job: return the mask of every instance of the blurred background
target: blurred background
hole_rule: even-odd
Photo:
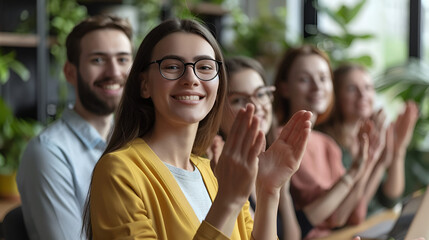
[[[378,96],[377,104],[386,108],[390,118],[394,119],[400,106],[405,100],[412,99],[418,103],[421,113],[407,157],[407,194],[429,183],[429,64],[429,0],[186,0],[0,0],[0,175],[13,173],[19,163],[20,154],[27,141],[49,123],[58,118],[64,108],[70,106],[74,100],[73,91],[67,84],[62,73],[62,67],[65,61],[65,38],[74,25],[87,16],[101,13],[118,15],[129,19],[135,30],[134,44],[137,48],[147,32],[163,20],[171,17],[197,18],[205,22],[220,43],[226,56],[235,55],[246,55],[257,59],[265,66],[270,81],[279,58],[288,47],[306,43],[313,43],[328,53],[334,66],[347,61],[358,62],[366,66],[375,80]]]

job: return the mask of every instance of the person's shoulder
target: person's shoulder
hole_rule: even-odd
[[[35,176],[40,176],[44,174],[49,174],[56,171],[54,169],[67,164],[67,160],[64,154],[62,143],[64,143],[65,133],[62,122],[58,120],[46,128],[38,135],[32,138],[27,144],[20,160],[20,164],[18,170],[18,178],[24,178],[30,175]]]
[[[79,138],[62,118],[60,118],[50,124],[38,135],[32,138],[27,144],[26,151],[36,155],[45,156],[49,152],[50,152],[59,156],[64,154],[69,155],[73,155],[78,154],[78,150],[80,145],[79,143],[82,142]]]
[[[42,152],[51,147],[55,145],[58,145],[62,143],[69,133],[70,134],[67,128],[63,122],[59,119],[52,123],[44,129],[36,136],[31,139],[28,143],[26,147],[26,152],[31,152],[31,155],[36,154],[41,151]]]
[[[96,164],[94,170],[94,175],[116,175],[130,168],[130,161],[128,161],[127,156],[128,151],[123,149],[120,149],[115,151],[107,153],[101,156],[99,160]]]
[[[44,142],[63,142],[65,138],[66,138],[72,134],[69,127],[65,123],[62,119],[57,119],[57,120],[48,125],[37,137],[34,137],[39,140],[37,141]]]
[[[136,148],[137,146],[133,143],[136,141],[132,141],[126,144],[122,147],[116,150],[103,154],[96,164],[93,173],[94,178],[101,179],[114,179],[113,181],[120,179],[127,181],[137,176],[142,177],[145,175],[140,173],[148,171],[147,157],[141,149]]]
[[[100,165],[100,162],[108,162],[117,161],[124,158],[129,158],[136,154],[135,150],[134,150],[130,144],[126,144],[126,145],[116,150],[106,153],[100,158],[99,163]]]
[[[97,167],[110,168],[114,169],[120,165],[129,165],[136,162],[136,159],[140,159],[142,157],[136,144],[135,145],[136,141],[133,140],[116,150],[106,153],[102,156],[101,157],[97,164]]]

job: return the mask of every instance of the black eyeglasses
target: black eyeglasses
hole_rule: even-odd
[[[245,93],[237,92],[230,93],[228,96],[229,101],[232,108],[240,109],[245,107],[248,103],[252,103],[254,104],[258,103],[263,106],[272,103],[273,99],[273,93],[276,89],[275,86],[263,86],[258,88],[251,94],[250,95]]]
[[[212,59],[200,59],[193,63],[186,63],[180,59],[174,58],[164,58],[159,60],[154,61],[148,64],[149,65],[156,63],[158,63],[160,72],[163,77],[168,80],[176,80],[183,76],[185,72],[188,65],[192,65],[193,71],[197,78],[203,81],[208,81],[212,80],[217,76],[219,72],[220,66],[223,62]]]

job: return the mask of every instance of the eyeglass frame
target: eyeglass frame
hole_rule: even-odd
[[[268,102],[272,103],[274,99],[274,97],[273,93],[276,89],[276,87],[274,86],[259,86],[252,94],[248,94],[240,92],[234,92],[228,93],[228,99],[231,95],[235,94],[243,96],[247,98],[246,104],[250,103],[254,104],[257,103],[263,105],[269,104],[267,103],[261,103],[255,95],[259,90],[264,88],[268,90],[264,93],[266,93],[270,99],[270,101]],[[233,107],[233,103],[232,105],[229,101],[229,105],[232,107]],[[242,107],[246,107],[244,106],[240,106],[240,108]]]
[[[222,65],[222,61],[219,61],[215,59],[207,58],[202,58],[192,63],[192,62],[185,63],[182,59],[173,57],[164,57],[164,58],[157,60],[151,62],[146,65],[148,66],[152,65],[150,64],[158,63],[158,69],[161,76],[167,80],[169,80],[174,81],[180,79],[185,73],[188,65],[192,65],[193,72],[194,74],[199,80],[204,81],[210,81],[214,79],[218,76]],[[172,79],[165,77],[161,70],[161,62],[168,59],[172,60],[170,59],[178,60],[183,63],[184,66],[182,74],[179,77]],[[217,71],[213,78],[206,80],[200,78],[196,73],[195,69],[195,65],[200,61],[202,61],[203,60],[210,60],[214,61],[217,65]]]

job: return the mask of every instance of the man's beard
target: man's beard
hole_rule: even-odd
[[[117,103],[113,104],[108,104],[105,100],[101,99],[93,92],[89,86],[83,79],[79,71],[78,72],[78,82],[77,80],[78,93],[80,100],[84,108],[88,111],[96,115],[101,116],[105,116],[113,113],[116,109],[118,104]],[[111,80],[109,79],[101,79],[100,82],[107,81]]]

